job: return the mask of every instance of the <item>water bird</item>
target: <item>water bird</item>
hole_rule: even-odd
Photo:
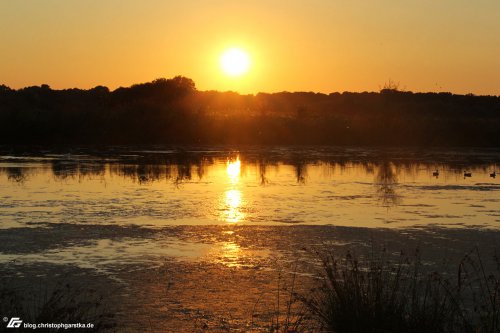
[[[470,172],[464,171],[464,178],[467,177],[471,177],[472,175],[472,173]]]
[[[494,172],[490,173],[490,177],[495,178],[496,176],[496,171],[492,171]]]
[[[437,178],[439,176],[439,172],[436,168],[436,171],[433,172],[432,175]]]

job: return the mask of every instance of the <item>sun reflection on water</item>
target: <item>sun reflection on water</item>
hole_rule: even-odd
[[[235,223],[240,221],[244,219],[245,215],[242,211],[242,206],[243,202],[242,197],[242,192],[238,189],[239,183],[239,179],[241,171],[241,162],[238,156],[235,161],[228,160],[226,164],[226,173],[229,181],[229,185],[224,193],[223,202],[223,214],[222,218],[227,222]]]
[[[238,155],[237,160],[233,161],[228,160],[227,163],[226,172],[228,176],[231,183],[236,185],[239,181],[239,177],[241,170],[241,162]]]
[[[240,267],[241,265],[240,261],[241,249],[239,245],[233,242],[223,242],[222,244],[220,256],[220,262],[224,264],[229,267]]]
[[[224,212],[226,222],[234,222],[232,223],[238,222],[244,219],[245,215],[241,210],[242,202],[242,195],[240,190],[232,189],[225,192],[225,204],[226,208]]]

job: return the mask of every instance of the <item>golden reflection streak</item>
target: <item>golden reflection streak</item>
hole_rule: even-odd
[[[227,208],[224,213],[226,221],[235,223],[240,221],[244,219],[245,215],[240,209],[242,204],[242,195],[240,190],[232,189],[225,192],[225,204]]]
[[[224,242],[221,249],[222,255],[222,260],[225,265],[229,267],[239,267],[240,265],[239,261],[241,252],[241,249],[239,245],[233,242]]]
[[[223,216],[224,220],[228,222],[235,223],[240,221],[244,219],[245,215],[241,210],[242,202],[242,193],[237,187],[239,182],[239,178],[241,171],[241,162],[238,155],[237,159],[233,161],[228,160],[226,166],[226,173],[228,177],[230,185],[230,188],[225,191],[224,198],[224,209]]]
[[[239,177],[241,170],[241,162],[238,155],[237,160],[233,161],[229,161],[228,159],[227,163],[226,172],[228,176],[231,183],[236,185],[239,181]]]
[[[242,248],[236,243],[233,241],[229,240],[223,242],[214,244],[209,254],[213,262],[217,263],[222,264],[228,267],[241,267],[242,265],[241,261],[243,256]]]

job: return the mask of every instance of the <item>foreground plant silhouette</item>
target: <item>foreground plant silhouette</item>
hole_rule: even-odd
[[[419,250],[412,257],[401,254],[396,260],[389,258],[385,251],[378,257],[372,256],[364,260],[359,259],[349,252],[344,257],[340,257],[331,252],[322,256],[323,274],[323,283],[309,296],[302,298],[312,314],[318,317],[327,332],[498,332],[500,303],[498,297],[500,291],[498,274],[487,275],[478,250],[469,253],[461,260],[456,281],[452,281],[442,273],[426,271],[421,261]]]
[[[93,323],[92,332],[114,331],[116,324],[114,321],[114,316],[106,307],[104,303],[104,295],[100,295],[94,290],[75,286],[68,283],[59,283],[52,289],[40,285],[39,289],[29,293],[17,290],[0,289],[0,298],[2,301],[0,308],[1,313],[9,318],[16,317],[20,317],[25,322],[33,323],[37,324],[42,323]],[[83,330],[76,328],[61,329],[53,328],[43,328],[43,332],[56,332],[62,330],[66,332],[78,332]],[[34,329],[30,328],[26,330],[32,331]]]

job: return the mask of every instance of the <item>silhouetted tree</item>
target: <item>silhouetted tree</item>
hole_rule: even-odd
[[[307,92],[260,93],[256,95],[243,95],[233,92],[198,91],[190,78],[178,76],[170,79],[160,78],[153,81],[120,88],[111,91],[106,87],[98,86],[88,90],[77,89],[55,90],[46,85],[28,87],[16,90],[0,84],[0,143],[60,143],[92,143],[121,144],[132,143],[309,144],[364,145],[489,146],[497,147],[500,140],[500,96],[455,95],[448,93],[416,93],[399,90],[399,84],[390,81],[378,92],[351,93],[347,92],[326,94]]]

